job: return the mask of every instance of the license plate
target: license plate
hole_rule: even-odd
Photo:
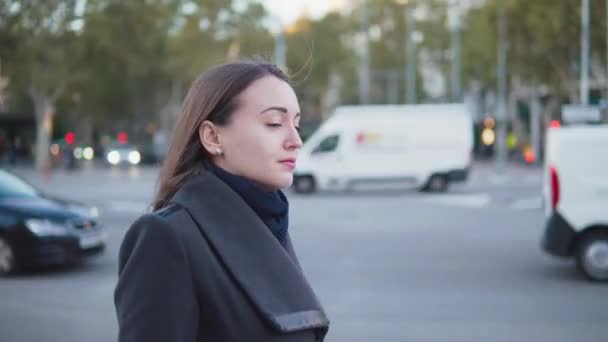
[[[93,234],[80,237],[79,244],[80,248],[86,249],[89,248],[97,246],[103,243],[106,239],[106,235],[103,233],[97,233]]]

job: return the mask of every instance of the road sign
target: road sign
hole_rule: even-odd
[[[582,123],[597,122],[601,121],[601,113],[600,108],[596,106],[584,105],[563,105],[562,108],[562,121],[565,123]]]

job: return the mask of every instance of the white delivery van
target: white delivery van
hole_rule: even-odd
[[[473,126],[472,119],[464,104],[430,104],[418,105],[343,106],[338,108],[309,138],[300,151],[294,176],[294,190],[300,193],[313,192],[317,190],[350,190],[380,183],[395,182],[402,186],[434,191],[445,191],[449,183],[466,180],[472,161],[473,135]]]
[[[543,190],[545,212],[547,220],[543,240],[543,248],[550,254],[563,257],[575,257],[579,268],[586,276],[594,280],[608,281],[608,125],[580,126],[566,126],[548,129],[546,144],[545,171]]]

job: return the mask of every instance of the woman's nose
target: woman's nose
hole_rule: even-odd
[[[303,143],[298,131],[295,127],[292,127],[289,132],[289,136],[286,141],[285,146],[288,149],[298,149],[302,147]]]

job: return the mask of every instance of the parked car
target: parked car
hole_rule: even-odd
[[[545,178],[543,187],[545,210],[547,220],[543,240],[544,250],[553,255],[561,257],[574,257],[581,272],[589,278],[598,281],[608,281],[608,138],[608,125],[581,125],[550,128],[547,135],[546,147]]]
[[[85,257],[101,253],[105,247],[106,234],[98,221],[98,212],[96,208],[77,203],[50,197],[42,193],[16,176],[4,170],[0,170],[0,275],[10,274],[21,267],[39,265],[59,265],[77,262]]]

